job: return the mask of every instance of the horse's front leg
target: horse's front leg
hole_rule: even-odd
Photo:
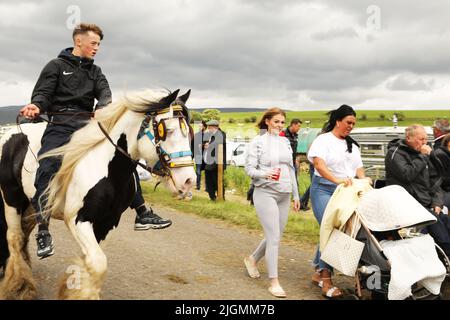
[[[80,246],[83,253],[82,259],[77,259],[76,264],[69,267],[63,279],[60,284],[59,291],[59,299],[99,299],[102,286],[107,269],[107,261],[106,256],[100,247],[97,241],[94,232],[92,222],[81,222],[75,223],[75,218],[72,218],[67,224],[72,234]]]

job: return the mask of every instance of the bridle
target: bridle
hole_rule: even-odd
[[[171,153],[166,152],[162,147],[161,144],[165,139],[167,134],[167,130],[165,126],[165,121],[178,118],[183,135],[187,136],[188,133],[192,140],[193,132],[192,128],[189,124],[189,119],[186,107],[179,105],[175,105],[168,108],[152,112],[147,112],[145,117],[141,124],[137,137],[137,140],[147,137],[155,147],[159,159],[154,166],[148,166],[133,158],[124,150],[113,141],[99,121],[98,124],[104,135],[115,148],[117,150],[137,165],[148,171],[150,173],[162,177],[171,179],[175,186],[175,182],[172,176],[171,169],[183,167],[193,167],[194,163],[191,150],[180,151]],[[173,117],[159,118],[159,122],[155,119],[160,115],[170,112],[171,107],[173,112]],[[174,159],[191,156],[191,160],[178,161],[174,161]],[[152,124],[153,134],[150,130],[150,122]],[[186,128],[183,130],[183,125]]]
[[[186,107],[177,104],[168,108],[147,114],[142,123],[138,133],[137,140],[147,137],[155,147],[159,159],[153,167],[152,172],[157,175],[162,176],[171,176],[170,169],[184,167],[193,167],[194,163],[191,150],[180,151],[169,153],[164,150],[161,145],[162,141],[165,141],[167,134],[167,129],[165,123],[165,121],[177,118],[179,119],[179,123],[182,133],[185,137],[189,136],[191,140],[193,137],[193,132],[192,128],[189,124],[189,119]],[[160,118],[157,122],[157,116],[170,112],[171,107],[174,115],[171,117]],[[185,157],[190,156],[191,160],[174,161],[174,159]],[[153,133],[149,130],[151,122],[152,125]]]

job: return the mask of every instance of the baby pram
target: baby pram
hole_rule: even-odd
[[[425,209],[400,186],[390,186],[380,189],[374,189],[359,197],[360,199],[356,209],[350,218],[340,229],[350,234],[349,230],[358,230],[355,239],[365,244],[354,275],[355,287],[351,291],[354,299],[368,298],[369,294],[372,299],[385,299],[398,297],[417,300],[448,299],[450,266],[449,259],[441,248],[435,244],[431,237],[417,231],[423,227],[436,221],[435,217]],[[409,290],[398,292],[401,288],[405,290],[404,281],[413,279],[417,276],[421,281],[410,283]],[[430,276],[427,280],[423,280],[425,274]]]

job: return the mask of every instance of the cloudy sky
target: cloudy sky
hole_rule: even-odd
[[[71,46],[71,28],[78,20],[96,23],[104,29],[105,37],[95,60],[108,78],[116,99],[127,92],[148,88],[192,89],[190,105],[194,107],[259,107],[278,106],[294,110],[328,109],[347,103],[359,109],[450,109],[450,28],[448,22],[449,0],[435,0],[427,2],[421,0],[322,0],[312,1],[290,0],[131,0],[123,2],[100,0],[78,1],[58,1],[54,0],[34,1],[0,0],[0,106],[28,104],[34,84],[43,66],[63,48]]]

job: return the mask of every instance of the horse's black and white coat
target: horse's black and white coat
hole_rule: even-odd
[[[64,156],[61,169],[50,183],[49,196],[49,212],[54,218],[63,220],[80,246],[83,253],[81,266],[86,273],[79,290],[67,290],[63,284],[60,290],[60,298],[98,298],[107,265],[106,257],[99,245],[100,241],[105,239],[109,231],[118,225],[122,213],[128,208],[135,194],[136,184],[133,173],[136,168],[136,163],[132,161],[107,140],[99,128],[96,120],[91,120],[89,124],[75,132],[70,142],[65,146],[52,152]],[[40,147],[40,141],[45,127],[44,123],[24,125],[5,134],[0,141],[1,154],[0,163],[0,188],[3,199],[0,209],[0,266],[6,263],[5,276],[0,286],[0,296],[7,298],[34,298],[36,294],[35,284],[32,277],[26,245],[31,231],[35,223],[30,199],[34,194],[34,181],[37,164],[35,157]],[[135,160],[143,159],[152,167],[159,159],[154,143],[145,137],[138,139],[138,134],[146,112],[167,109],[167,113],[157,115],[156,120],[164,117],[169,135],[161,144],[167,152],[176,152],[190,150],[190,140],[180,131],[178,118],[173,118],[173,110],[171,106],[177,96],[178,90],[168,96],[148,103],[148,110],[141,99],[129,99],[121,104],[103,109],[97,121],[109,124],[108,133],[114,143],[129,154]],[[181,193],[188,192],[195,178],[195,173],[192,167],[171,168],[172,179],[167,182],[171,191]],[[190,93],[178,98],[177,103],[185,103]],[[147,130],[152,131],[151,125]]]

